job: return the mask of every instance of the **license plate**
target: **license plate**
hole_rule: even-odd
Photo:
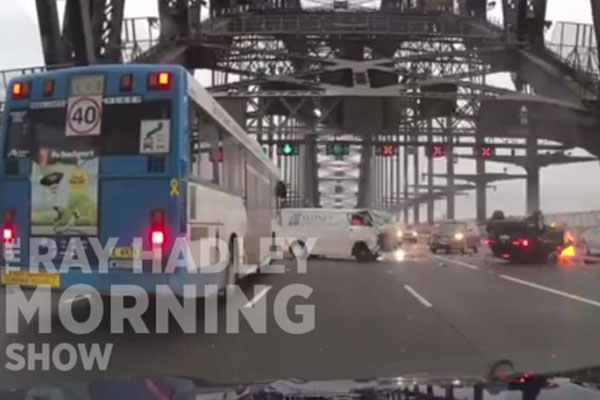
[[[504,241],[508,241],[510,238],[510,236],[508,235],[501,235],[499,236],[500,240]]]
[[[124,259],[128,259],[139,258],[139,251],[134,251],[133,247],[115,247],[112,251],[111,256],[114,258]]]
[[[48,285],[52,287],[60,287],[61,280],[59,274],[54,273],[19,271],[11,271],[9,272],[3,272],[1,282],[5,285],[22,285],[31,286]]]

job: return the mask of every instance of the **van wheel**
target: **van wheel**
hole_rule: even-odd
[[[306,253],[305,244],[303,241],[294,241],[290,246],[289,251],[292,256],[292,257],[301,259],[305,258]]]
[[[365,262],[374,261],[376,257],[370,250],[367,246],[366,244],[361,242],[362,243],[357,243],[354,248],[353,254],[358,262]]]
[[[478,248],[477,246],[473,246],[472,249],[473,253],[476,254],[478,253]]]

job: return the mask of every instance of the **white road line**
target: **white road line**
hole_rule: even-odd
[[[461,261],[449,258],[448,258],[435,255],[433,257],[462,266],[474,270],[480,270],[479,266],[474,265]]]
[[[544,291],[561,296],[574,300],[598,307],[600,307],[600,302],[579,296],[541,285],[527,281],[516,278],[506,275],[499,275],[500,278],[524,285],[533,288]]]
[[[404,287],[406,290],[422,304],[427,308],[431,308],[432,304],[430,303],[422,296],[411,287],[405,283]]]
[[[267,286],[257,294],[254,298],[244,305],[244,308],[250,308],[254,306],[260,299],[266,295],[268,291],[272,288],[271,286]]]

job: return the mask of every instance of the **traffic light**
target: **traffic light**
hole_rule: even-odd
[[[285,142],[278,145],[278,155],[287,156],[291,156],[298,155],[298,147],[296,143],[286,142]]]
[[[482,145],[474,148],[475,154],[477,157],[482,158],[492,158],[495,154],[495,148],[493,145],[489,145],[485,144],[487,145]]]
[[[346,156],[349,155],[349,144],[347,143],[338,142],[335,142],[331,143],[327,143],[326,146],[326,154],[328,155],[332,155],[338,157]]]
[[[429,146],[426,149],[426,156],[428,157],[439,158],[446,157],[448,149],[446,145],[440,144],[437,144]]]
[[[398,149],[397,145],[393,144],[386,143],[378,146],[376,152],[377,155],[386,157],[395,156],[398,154]]]

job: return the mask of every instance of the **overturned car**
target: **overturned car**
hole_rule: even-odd
[[[487,243],[494,256],[503,259],[519,262],[544,262],[551,256],[561,251],[565,244],[564,239],[565,234],[563,229],[546,225],[542,212],[535,212],[529,216],[519,218],[513,217],[507,218],[502,211],[496,211],[486,225],[487,237]]]

